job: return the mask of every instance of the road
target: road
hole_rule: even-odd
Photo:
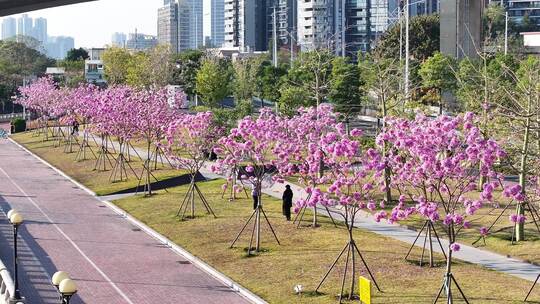
[[[58,270],[67,271],[78,284],[79,291],[71,303],[94,303],[98,304],[135,303],[161,304],[166,303],[249,303],[246,299],[205,272],[201,270],[146,233],[138,229],[98,200],[8,140],[0,139],[0,209],[5,213],[13,207],[24,215],[25,221],[20,230],[20,273],[21,290],[31,304],[58,303],[58,295],[49,282],[53,273]],[[0,257],[6,265],[12,265],[12,229],[4,215],[0,211]]]

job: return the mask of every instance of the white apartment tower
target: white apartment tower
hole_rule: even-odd
[[[28,36],[34,37],[33,36],[33,19],[28,16],[27,14],[23,14],[22,16],[18,18],[17,23],[17,35]]]
[[[47,37],[48,39],[47,30],[47,19],[43,18],[36,18],[34,21],[33,36],[44,45],[47,43]]]
[[[1,39],[8,39],[13,37],[17,35],[16,28],[16,19],[12,17],[7,17],[3,19],[2,24],[2,34]]]
[[[239,50],[247,52],[252,51],[264,51],[268,49],[268,43],[270,38],[268,25],[269,15],[269,8],[267,0],[225,0],[225,27],[224,48],[238,48]]]
[[[334,4],[335,0],[305,0],[298,2],[298,43],[303,50],[306,50],[332,47],[335,37],[335,31]]]
[[[164,2],[164,6],[158,9],[157,39],[159,44],[167,45],[171,47],[171,51],[176,53],[178,50],[179,28],[178,23],[178,5],[175,1],[165,0]]]

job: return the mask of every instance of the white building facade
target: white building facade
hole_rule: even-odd
[[[166,45],[170,47],[172,52],[178,52],[179,27],[178,24],[178,4],[173,1],[165,0],[164,6],[158,9],[157,39],[159,44]]]

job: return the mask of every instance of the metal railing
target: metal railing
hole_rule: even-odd
[[[0,122],[8,122],[15,118],[23,118],[24,113],[10,113],[8,114],[0,114]],[[28,117],[28,113],[26,116]]]
[[[25,303],[22,300],[14,301],[11,299],[15,291],[15,286],[13,281],[9,272],[0,259],[0,304],[21,304]]]

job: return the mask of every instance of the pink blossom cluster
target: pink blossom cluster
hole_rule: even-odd
[[[65,124],[71,124],[76,120],[83,123],[89,123],[93,131],[100,134],[114,136],[123,141],[127,141],[134,137],[146,139],[150,143],[158,144],[164,137],[168,124],[180,114],[177,108],[171,109],[170,104],[183,105],[186,101],[186,95],[180,91],[176,91],[172,94],[167,88],[138,89],[126,86],[116,86],[101,90],[91,85],[82,85],[76,88],[58,88],[52,78],[43,77],[37,80],[28,86],[19,88],[21,94],[16,102],[35,112],[43,119],[54,118]]]
[[[170,123],[166,131],[166,151],[180,168],[187,169],[190,173],[195,174],[201,169],[208,157],[210,152],[212,152],[217,141],[223,133],[223,129],[214,122],[214,116],[212,112],[203,112],[195,114],[188,114],[180,115]]]
[[[229,134],[222,137],[218,140],[214,151],[219,157],[216,163],[212,168],[215,172],[221,172],[227,169],[244,167],[247,174],[243,174],[241,178],[250,183],[260,191],[264,179],[268,178],[274,173],[272,169],[275,163],[275,154],[277,146],[286,126],[286,119],[273,113],[270,109],[263,109],[258,117],[254,118],[249,116],[239,121],[237,127],[230,130]]]
[[[507,155],[493,139],[484,138],[478,128],[475,116],[469,113],[455,117],[441,116],[434,119],[421,115],[412,120],[393,118],[387,119],[386,129],[377,137],[377,144],[381,146],[385,143],[390,146],[385,164],[392,170],[392,186],[403,193],[398,204],[392,211],[389,218],[390,222],[402,220],[413,214],[418,214],[434,222],[439,221],[448,228],[451,234],[450,239],[454,240],[458,230],[471,228],[471,223],[465,219],[477,212],[484,204],[493,203],[493,193],[499,186],[500,175],[495,172],[496,162]],[[478,182],[483,175],[488,181],[484,185],[479,199],[471,199],[476,191]],[[509,196],[519,197],[519,189],[514,187],[504,190]],[[413,203],[410,207],[406,205],[407,198]],[[480,233],[488,234],[485,227]]]

